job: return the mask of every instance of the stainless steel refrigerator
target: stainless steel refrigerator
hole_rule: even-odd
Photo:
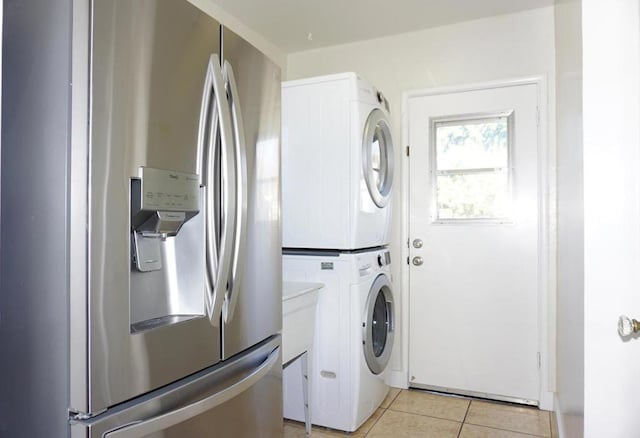
[[[3,51],[2,208],[0,338],[4,355],[0,367],[5,392],[0,403],[0,436],[145,437],[279,437],[282,429],[280,333],[281,327],[280,194],[280,69],[257,49],[186,0],[83,0],[46,2],[5,0]],[[64,424],[59,418],[66,400]],[[22,316],[12,315],[20,307]]]

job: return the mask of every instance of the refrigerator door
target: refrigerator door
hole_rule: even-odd
[[[86,400],[72,403],[74,409],[95,413],[175,381],[217,363],[221,357],[220,328],[212,326],[210,318],[219,323],[220,317],[211,313],[221,311],[222,301],[211,296],[209,272],[224,263],[212,263],[205,255],[207,197],[214,192],[219,200],[233,184],[219,185],[201,176],[211,156],[221,156],[223,168],[232,166],[228,151],[213,152],[225,148],[224,133],[231,133],[228,105],[219,62],[220,28],[218,23],[185,0],[94,0],[92,5],[90,158],[89,173],[89,228],[88,232],[89,284],[86,357],[72,357],[71,361],[82,360],[88,362]],[[234,228],[224,207],[212,212],[220,225]],[[224,239],[212,239],[224,246]]]
[[[110,412],[86,421],[71,423],[72,438],[194,438],[215,436],[240,438],[269,437],[282,437],[281,376],[280,336],[274,337],[227,363],[220,364],[174,384],[150,394],[137,403],[126,403]]]
[[[228,358],[280,331],[282,324],[281,291],[280,164],[280,69],[263,54],[239,36],[223,27],[222,35],[223,69],[230,103],[236,146],[237,179],[238,183],[236,222],[237,241],[230,284],[223,308],[223,358]],[[241,191],[243,178],[246,182],[246,192]]]

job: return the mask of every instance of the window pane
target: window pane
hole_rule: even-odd
[[[436,146],[437,170],[481,169],[486,168],[502,168],[508,166],[508,130],[507,117],[495,117],[484,119],[450,122],[435,122],[436,136]]]
[[[491,219],[508,217],[508,204],[509,200],[508,183],[508,171],[488,172],[437,176],[437,201],[438,219]]]

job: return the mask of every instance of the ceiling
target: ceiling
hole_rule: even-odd
[[[375,38],[486,17],[505,14],[552,5],[555,0],[213,0],[222,8],[287,53]]]

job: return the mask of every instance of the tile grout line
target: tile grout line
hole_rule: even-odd
[[[382,414],[378,417],[372,425],[370,429],[364,434],[364,437],[366,438],[374,428],[375,426],[380,420],[384,414],[387,410],[387,408],[382,408],[383,410]]]
[[[404,389],[400,389],[400,390],[393,398],[390,402],[386,409],[390,408],[391,406],[403,391],[405,391]]]
[[[457,438],[460,438],[461,433],[467,417],[471,406],[472,400],[468,400],[469,402],[462,421],[460,425],[460,427]]]
[[[516,433],[524,435],[531,437],[540,438],[548,438],[543,435],[538,435],[520,431],[478,424],[467,422],[467,418],[472,404],[474,400],[472,399],[466,399],[469,403],[465,412],[465,415],[462,422],[448,418],[444,418],[415,412],[411,412],[392,408],[392,404],[400,394],[399,392],[398,394],[384,411],[389,410],[395,412],[414,415],[430,418],[460,423],[460,428],[458,433],[457,438],[459,438],[463,428],[464,424],[466,424],[497,430],[508,432]],[[369,432],[372,430],[370,428]],[[379,419],[375,422],[379,421]]]
[[[389,403],[389,404],[386,408],[382,408],[383,410],[382,414],[376,420],[371,427],[364,435],[365,438],[369,435],[369,433],[373,430],[375,426],[379,421],[387,410],[391,407],[392,404],[403,390],[401,389]]]
[[[466,422],[464,424],[481,427],[489,429],[499,430],[502,431],[515,433],[524,435],[537,438],[550,438],[543,435],[539,435],[510,429],[499,428],[501,427],[488,426],[486,425]]]
[[[413,415],[430,418],[436,419],[453,422],[460,423],[462,423],[458,420],[457,420],[449,418],[438,417],[436,416],[423,414],[415,412],[406,411],[388,408],[388,410],[395,412]]]
[[[460,424],[457,436],[455,437],[460,438],[463,428],[465,424],[496,430],[515,433],[534,438],[548,438],[544,435],[538,435],[534,433],[530,433],[517,430],[507,429],[468,422],[467,420],[472,404],[474,400],[472,398],[458,397],[467,401],[469,401],[462,421],[454,420],[431,415],[392,408],[393,403],[397,400],[401,393],[409,390],[401,389],[393,398],[389,403],[388,408],[382,408],[383,410],[382,414],[378,418],[364,436],[367,437],[385,413],[387,411],[402,413],[441,420],[456,422]],[[552,432],[551,421],[551,415],[548,415],[549,423],[549,438],[554,438],[551,433]]]

